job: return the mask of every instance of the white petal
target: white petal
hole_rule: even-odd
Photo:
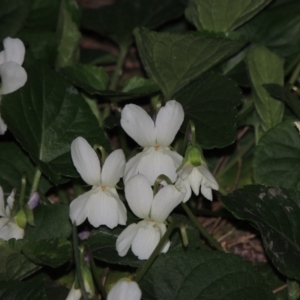
[[[192,172],[194,168],[194,166],[189,164],[186,165],[181,169],[179,173],[179,177],[181,177],[183,179],[187,179],[187,178]]]
[[[190,199],[192,192],[191,187],[188,180],[187,179],[183,179],[179,177],[175,185],[181,192],[185,193],[185,196],[183,200],[184,203],[188,201]]]
[[[75,283],[73,283],[73,284],[66,299],[67,300],[80,300],[82,295],[81,290],[79,289],[75,289]]]
[[[121,125],[125,132],[140,145],[143,147],[155,146],[156,144],[155,132],[154,123],[150,116],[146,112],[145,110],[138,106],[133,104],[129,104],[124,107],[121,114]]]
[[[143,152],[144,154],[139,163],[138,168],[138,173],[143,174],[147,178],[151,185],[153,185],[157,177],[162,174],[166,175],[174,183],[177,178],[176,167],[172,158],[166,153],[165,153],[164,149],[158,148],[158,151],[153,147],[145,148]]]
[[[0,74],[2,83],[1,90],[1,94],[8,94],[13,92],[24,86],[27,80],[27,74],[25,70],[25,69],[15,62],[7,62],[1,65],[0,66]]]
[[[163,223],[156,223],[156,225],[159,229],[159,231],[160,229],[161,239],[167,230],[166,227],[167,226]],[[162,253],[166,253],[169,249],[170,245],[170,242],[169,239],[163,247],[161,251]]]
[[[149,182],[145,176],[139,174],[129,179],[125,185],[125,196],[127,200],[129,206],[135,215],[143,219],[148,219],[153,199],[153,192]]]
[[[1,186],[0,187],[0,215],[1,217],[5,217],[6,216],[5,207],[5,203],[3,190]]]
[[[117,199],[118,209],[118,224],[122,225],[126,225],[127,219],[127,211],[123,202],[119,199]]]
[[[0,220],[0,233],[2,229],[2,228],[6,226],[6,225],[10,220],[10,218],[5,217],[1,217]],[[0,237],[1,239],[1,235]]]
[[[156,221],[162,223],[166,220],[169,215],[176,206],[184,200],[185,194],[179,191],[178,190],[174,185],[167,185],[158,191],[158,192],[155,196],[153,201],[151,211],[151,216],[150,214],[151,219]]]
[[[210,187],[215,190],[218,190],[219,188],[219,186],[216,180],[209,170],[205,165],[201,165],[199,168],[199,170],[203,175],[205,179],[205,181],[203,178],[203,184],[208,187]]]
[[[1,118],[1,114],[0,117],[0,135],[2,135],[6,132],[7,128],[7,126],[3,119]]]
[[[160,240],[160,232],[158,228],[157,227],[153,227],[153,225],[151,221],[147,221],[147,225],[140,227],[133,241],[132,246],[132,251],[139,259],[143,260],[148,259],[156,247]]]
[[[191,172],[187,179],[189,182],[192,189],[195,194],[195,195],[199,195],[199,190],[200,186],[202,183],[204,178],[201,172],[200,172],[198,167],[194,167]]]
[[[169,146],[173,141],[184,120],[184,112],[181,104],[174,100],[171,100],[166,103],[165,107],[162,107],[159,111],[156,120],[155,125],[157,144],[161,146]]]
[[[206,187],[203,183],[201,187],[201,192],[204,197],[207,198],[207,199],[212,201],[212,189],[208,187]]]
[[[1,64],[7,62],[14,62],[20,65],[23,63],[25,55],[25,47],[23,43],[20,39],[7,37],[3,41],[4,51],[2,55],[1,53]]]
[[[132,177],[138,174],[138,167],[141,159],[144,155],[143,152],[141,152],[136,155],[129,160],[126,165],[123,180],[126,185],[126,182]]]
[[[18,239],[22,239],[24,236],[24,229],[20,228],[13,220],[9,220],[5,226],[0,230],[0,238],[5,239],[3,240],[8,240],[13,238]]]
[[[174,151],[169,150],[165,150],[164,153],[169,156],[173,159],[174,163],[176,169],[181,165],[183,158],[181,155]]]
[[[115,284],[114,286],[110,291],[107,296],[107,300],[140,300],[142,295],[142,293],[137,283],[135,282],[130,282],[123,280],[122,280]]]
[[[98,193],[93,193],[89,198],[87,206],[88,219],[91,225],[95,227],[99,227],[101,225],[105,225],[111,229],[118,225],[119,217],[119,210],[117,201],[111,193],[107,193],[100,188],[97,188]]]
[[[85,139],[81,137],[77,137],[71,144],[71,154],[74,165],[84,181],[91,185],[99,185],[101,179],[100,174],[101,176],[101,169],[99,160],[96,153],[93,149]]]
[[[132,224],[122,231],[122,232],[118,237],[116,243],[116,249],[120,257],[121,256],[122,257],[126,255],[132,243],[134,238],[137,233],[139,228],[141,227],[136,224]]]
[[[14,205],[15,197],[16,193],[16,189],[13,189],[11,193],[8,197],[7,200],[7,204],[10,210],[12,210]]]
[[[90,195],[95,192],[92,190],[90,191],[85,193],[81,195],[72,201],[70,205],[70,210],[69,215],[72,222],[73,223],[74,223],[74,221],[77,226],[83,223],[87,217],[87,205]]]
[[[103,166],[102,170],[101,181],[103,185],[107,185],[108,186],[113,187],[117,184],[121,177],[123,177],[124,172],[126,163],[125,156],[123,150],[119,149],[112,152],[107,158]]]

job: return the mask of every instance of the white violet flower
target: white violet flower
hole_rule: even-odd
[[[116,243],[116,248],[120,256],[125,256],[131,245],[132,252],[140,259],[148,259],[151,254],[166,231],[165,221],[171,212],[179,203],[183,201],[185,194],[180,191],[173,185],[167,185],[160,189],[154,197],[150,183],[145,176],[139,174],[129,179],[125,186],[125,195],[129,206],[135,215],[144,220],[136,224],[129,225],[119,236]],[[162,252],[167,252],[171,243],[168,241],[163,247]]]
[[[0,91],[0,95],[8,94],[13,92],[24,86],[27,80],[27,74],[24,68],[21,66],[24,60],[25,54],[25,47],[23,43],[20,39],[7,37],[3,42],[4,50],[0,52],[0,74],[2,85]],[[7,129],[6,125],[0,115],[0,134],[4,134]]]
[[[120,280],[120,281],[116,283],[110,291],[107,296],[107,300],[140,300],[142,295],[142,293],[137,283],[132,281],[133,282],[131,282],[124,280]]]
[[[217,190],[220,188],[217,182],[214,177],[206,166],[202,164],[202,165],[198,166],[188,165],[184,166],[182,170],[180,171],[179,176],[177,183],[178,185],[183,187],[187,191],[183,202],[186,202],[191,196],[192,189],[196,195],[199,195],[200,184],[201,186],[201,192],[206,199],[213,200],[212,193],[212,189]]]
[[[84,138],[78,137],[71,143],[71,154],[74,165],[84,181],[88,184],[93,186],[91,190],[81,195],[72,201],[70,205],[70,217],[72,221],[79,225],[87,218],[94,227],[98,227],[101,225],[105,225],[110,228],[114,228],[119,224],[126,225],[127,218],[126,209],[119,197],[115,187],[118,182],[123,175],[125,167],[125,157],[122,150],[115,150],[108,156],[101,170],[100,163],[96,153]]]
[[[75,288],[75,284],[74,282],[70,290],[69,291],[68,295],[66,299],[67,300],[80,300],[82,296],[82,293],[80,289],[81,288],[77,289]]]
[[[166,102],[165,107],[162,107],[159,111],[154,122],[148,114],[139,106],[132,104],[126,105],[122,111],[121,120],[121,125],[127,134],[136,141],[139,145],[143,147],[143,151],[132,158],[127,162],[124,177],[125,184],[129,179],[131,177],[139,173],[147,177],[152,186],[153,185],[157,177],[162,174],[168,176],[173,183],[177,177],[176,170],[182,162],[182,156],[175,152],[170,150],[169,146],[173,141],[184,120],[184,112],[181,104],[173,100]]]
[[[18,239],[22,239],[24,235],[24,229],[20,228],[17,224],[15,220],[11,215],[11,212],[13,208],[15,193],[14,189],[7,199],[7,205],[5,205],[3,189],[0,185],[0,217],[1,215],[0,222],[0,238],[4,240],[8,240],[13,238]]]

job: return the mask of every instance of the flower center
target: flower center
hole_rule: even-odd
[[[105,191],[106,190],[106,186],[101,186],[102,191]]]
[[[157,151],[158,150],[160,146],[159,145],[155,145],[157,146],[154,146],[155,150]]]
[[[151,220],[152,222],[152,226],[155,227],[156,225],[156,221],[155,220]]]

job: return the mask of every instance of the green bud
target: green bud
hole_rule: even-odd
[[[27,221],[26,217],[26,213],[25,213],[24,209],[20,209],[17,213],[14,218],[17,224],[20,228],[25,229]]]
[[[202,150],[200,147],[196,146],[190,146],[192,145],[188,146],[186,152],[185,157],[187,161],[188,162],[192,165],[195,166],[199,166],[205,163],[203,155]]]

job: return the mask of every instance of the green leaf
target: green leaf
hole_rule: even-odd
[[[0,3],[0,41],[9,36],[14,36],[23,26],[29,13],[31,4],[31,0],[13,0],[15,1],[7,0],[1,0]]]
[[[140,283],[143,294],[143,299],[148,300],[174,300],[198,299],[213,300],[237,299],[250,300],[256,299],[260,300],[275,299],[264,283],[263,277],[259,273],[255,271],[251,265],[235,255],[216,251],[205,251],[195,250],[184,253],[180,252],[169,252],[165,254],[161,254],[155,261]]]
[[[92,30],[109,37],[114,40],[118,44],[127,44],[131,39],[133,30],[137,27],[143,26],[149,28],[155,28],[170,20],[175,19],[183,14],[184,6],[177,0],[119,0],[110,5],[103,6],[97,9],[83,9],[82,23],[83,27]]]
[[[261,138],[257,147],[256,148],[253,163],[253,173],[256,184],[257,183],[269,185],[280,186],[287,188],[292,188],[300,190],[300,138],[299,133],[291,120],[280,124],[268,132]]]
[[[70,242],[64,238],[54,238],[50,239],[34,241],[31,241],[24,246],[22,250],[26,257],[36,264],[41,265],[46,265],[54,268],[58,267],[66,262],[71,259],[72,252],[72,248]]]
[[[272,98],[262,85],[272,83],[283,85],[284,75],[283,60],[273,53],[264,47],[257,47],[250,50],[247,57],[247,64],[254,92],[254,103],[258,114],[261,120],[261,124],[265,132],[277,124],[281,122],[284,111],[284,104]]]
[[[236,135],[236,121],[237,111],[236,107],[240,104],[241,92],[234,82],[221,75],[215,74],[209,74],[193,81],[177,92],[174,96],[175,99],[182,104],[184,109],[186,122],[190,119],[194,122],[196,129],[197,141],[203,148],[224,147],[234,142]]]
[[[158,91],[159,91],[159,87],[157,85],[154,81],[150,79],[146,79],[138,76],[135,76],[126,81],[123,87],[122,92],[126,93],[141,94],[154,93]]]
[[[25,24],[25,28],[34,31],[55,31],[57,26],[59,10],[61,0],[33,0],[29,15],[27,19]]]
[[[256,228],[260,231],[266,252],[277,269],[289,278],[293,278],[300,279],[300,210],[299,191],[286,189],[277,187],[269,187],[258,185],[252,185],[236,191],[230,195],[222,197],[222,201],[226,208],[234,214],[237,218],[250,221],[254,224]]]
[[[277,84],[265,84],[264,87],[272,97],[277,99],[280,100],[288,105],[299,119],[300,119],[300,101],[297,97],[293,95],[288,87],[284,87]]]
[[[78,21],[76,16],[74,16],[74,5],[70,6],[70,1],[75,3],[75,0],[62,0],[61,5],[58,26],[57,30],[58,34],[58,54],[56,62],[56,66],[59,68],[63,68],[75,64],[79,59],[79,43],[81,36],[76,21]],[[77,10],[79,9],[77,5]]]
[[[189,33],[184,35],[180,34],[164,33],[151,32],[144,29],[135,30],[135,35],[140,57],[148,74],[160,87],[164,94],[166,99],[171,99],[171,97],[177,91],[223,60],[236,52],[245,45],[245,41],[235,40],[231,39],[222,35],[216,35],[204,33]]]
[[[262,12],[240,28],[238,31],[248,37],[254,45],[255,44],[264,45],[281,57],[287,57],[300,52],[300,14],[298,13],[300,9],[300,1],[294,1],[294,2],[268,9]]]
[[[25,256],[18,251],[13,250],[9,247],[8,243],[0,239],[0,251],[1,255],[0,262],[0,280],[22,279],[30,275],[34,272],[40,268],[28,260]],[[1,291],[0,294],[1,296]]]
[[[65,205],[52,204],[54,205],[38,206],[34,211],[35,227],[27,226],[25,230],[25,238],[29,240],[40,240],[58,238],[66,238],[70,237],[72,231],[72,227],[69,218],[69,207]]]
[[[69,85],[63,77],[55,72],[45,64],[38,62],[30,67],[28,71],[28,81],[24,87],[13,93],[3,96],[1,110],[2,115],[9,128],[27,151],[35,162],[41,169],[54,183],[58,183],[62,175],[78,177],[78,174],[72,163],[70,152],[70,147],[71,143],[76,137],[81,136],[85,138],[92,144],[100,144],[104,147],[108,147],[107,143],[103,130],[99,127],[98,122],[87,103],[74,87]]]
[[[74,84],[82,88],[89,93],[93,94],[101,91],[106,90],[108,83],[108,76],[104,68],[100,67],[93,66],[87,65],[82,65],[80,66],[74,66],[65,68],[61,70],[64,75]]]
[[[35,166],[28,156],[21,147],[17,143],[9,142],[1,142],[0,145],[0,184],[6,193],[10,193],[14,187],[19,192],[21,189],[21,180],[23,175],[26,174],[27,184],[31,185],[32,184],[35,171]],[[39,185],[39,191],[44,195],[52,186],[46,177],[42,176]],[[29,185],[28,188],[29,191]]]
[[[185,12],[187,19],[191,22],[196,26],[198,30],[205,30],[217,32],[226,32],[234,29],[238,27],[249,20],[271,2],[271,0],[224,0],[220,1],[202,0],[191,0]]]
[[[49,300],[46,296],[43,281],[38,279],[39,280],[35,280],[28,282],[22,282],[13,280],[9,281],[4,281],[0,282],[0,297],[3,299],[16,300],[20,299],[25,300]]]

